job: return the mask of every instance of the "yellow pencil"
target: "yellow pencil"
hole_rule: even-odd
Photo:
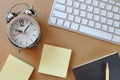
[[[105,72],[106,76],[106,79],[104,80],[109,80],[109,65],[107,61],[106,66],[106,74]]]

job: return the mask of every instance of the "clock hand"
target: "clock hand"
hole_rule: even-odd
[[[16,32],[24,33],[23,32],[22,30],[15,29]]]
[[[25,28],[24,32],[25,34],[26,30],[30,27],[29,25]]]

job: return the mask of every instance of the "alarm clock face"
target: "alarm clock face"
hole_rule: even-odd
[[[37,21],[33,19],[33,18],[26,15],[20,15],[18,16],[11,21],[8,26],[8,30],[7,34],[10,41],[11,42],[16,46],[18,47],[25,48],[33,46],[39,39],[40,37],[40,27]]]

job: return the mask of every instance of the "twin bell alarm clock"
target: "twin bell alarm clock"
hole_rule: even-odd
[[[31,48],[31,47],[36,45],[39,41],[41,34],[40,30],[40,26],[37,21],[36,21],[34,17],[36,17],[36,13],[34,9],[32,9],[34,8],[25,3],[19,3],[17,4],[16,4],[11,7],[9,12],[7,13],[6,20],[8,24],[7,33],[8,38],[11,43],[16,46],[20,48]],[[12,9],[17,6],[19,5],[24,5],[28,7],[25,10],[17,12],[13,12]],[[19,10],[18,8],[17,10]]]

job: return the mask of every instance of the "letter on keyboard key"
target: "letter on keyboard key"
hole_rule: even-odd
[[[92,12],[93,11],[93,7],[92,6],[88,6],[87,9],[87,11]],[[88,1],[89,1],[90,0],[88,0]]]
[[[76,23],[80,23],[81,19],[81,17],[77,17],[77,15],[74,20]]]
[[[113,13],[112,12],[108,12],[107,15],[107,17],[112,18],[113,18]]]
[[[62,26],[63,24],[63,20],[62,19],[58,19],[57,21],[57,25]]]
[[[79,3],[78,2],[74,2],[73,7],[78,8],[79,7]]]
[[[71,25],[71,29],[76,30],[78,30],[79,26],[80,25],[76,23],[72,23]]]
[[[81,11],[80,14],[81,17],[86,17],[86,12],[85,11]]]
[[[67,14],[62,12],[57,11],[53,11],[53,16],[54,16],[65,19],[67,16]]]
[[[105,10],[101,10],[101,11],[100,15],[105,16],[106,16],[106,12],[107,13]]]
[[[101,27],[101,23],[97,23],[96,21],[95,28],[100,29]]]
[[[94,8],[94,12],[95,14],[99,14],[100,10],[99,8]]]
[[[113,24],[113,20],[112,19],[108,19],[107,22],[108,25],[112,25]]]
[[[64,23],[64,27],[67,28],[69,28],[70,24],[70,22],[69,21],[65,21]]]
[[[114,5],[112,11],[117,12],[119,11],[119,8],[115,6]]]
[[[71,7],[67,7],[66,12],[71,13],[72,13],[72,9],[73,10]]]
[[[74,17],[74,15],[68,15],[68,20],[73,21]]]
[[[108,4],[106,4],[106,8],[107,10],[111,10],[112,9],[112,5]]]
[[[99,4],[98,0],[93,0],[93,4],[94,6],[98,6],[98,2]]]
[[[72,0],[67,0],[66,4],[70,6],[72,6],[73,2]]]
[[[108,26],[103,24],[101,29],[105,31],[107,31]]]
[[[86,5],[85,4],[81,4],[80,9],[85,10],[86,10]]]
[[[81,24],[79,31],[85,33],[85,34],[89,34],[96,37],[106,39],[111,40],[112,36],[112,34],[102,31],[92,28],[82,25]]]
[[[89,20],[88,25],[88,26],[93,27],[94,27],[94,23],[96,22],[92,21]]]
[[[115,20],[113,25],[116,27],[120,27],[120,22],[116,21]]]
[[[115,13],[113,18],[117,20],[120,20],[120,15],[116,14]]]
[[[88,19],[92,19],[93,15],[94,14],[88,13],[87,12],[87,17]]]
[[[104,8],[106,4],[104,2],[100,2],[99,5],[100,8]]]
[[[103,23],[106,23],[106,18],[102,17],[101,17],[100,21]]]
[[[114,35],[112,41],[116,42],[120,42],[120,36]]]

